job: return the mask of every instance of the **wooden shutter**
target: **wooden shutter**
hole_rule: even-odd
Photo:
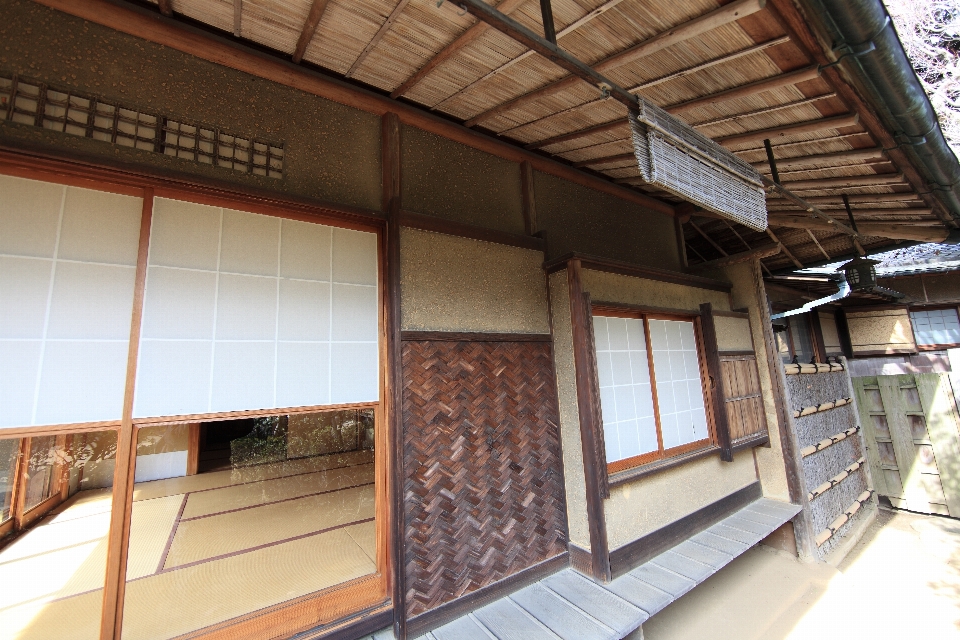
[[[720,353],[720,362],[723,390],[724,405],[731,442],[735,445],[767,435],[767,426],[755,354],[724,355]]]

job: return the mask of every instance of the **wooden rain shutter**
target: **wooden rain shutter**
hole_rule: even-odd
[[[756,355],[746,355],[726,356],[721,353],[719,358],[723,388],[724,405],[732,446],[768,434],[756,359]]]

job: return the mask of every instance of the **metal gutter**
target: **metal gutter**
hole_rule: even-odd
[[[880,0],[795,0],[809,22],[832,46],[832,51],[828,53],[861,91],[893,134],[897,143],[926,182],[933,196],[941,203],[954,219],[960,220],[960,163],[943,136],[936,114],[905,52],[886,9]]]

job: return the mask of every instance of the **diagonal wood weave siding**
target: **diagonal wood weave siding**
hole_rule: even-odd
[[[402,349],[403,393],[406,607],[410,618],[566,551],[566,523],[557,401],[549,342],[482,342],[404,341]]]

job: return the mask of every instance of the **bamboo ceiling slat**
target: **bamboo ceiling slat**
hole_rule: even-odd
[[[514,133],[508,134],[513,138],[527,143],[544,141],[559,135],[581,130],[594,125],[612,121],[620,118],[624,120],[623,135],[628,135],[628,128],[626,124],[626,110],[622,104],[612,99],[608,99],[588,110],[581,112],[565,110],[552,117],[539,120],[522,129],[513,129]]]
[[[570,150],[563,153],[563,157],[572,162],[587,160],[594,157],[599,157],[625,153],[633,153],[632,141],[624,138],[613,141],[588,146]]]
[[[293,52],[312,4],[312,0],[287,0],[280,2],[265,0],[245,0],[243,4],[241,26],[241,35],[267,47],[289,54]]]
[[[233,0],[173,0],[173,8],[174,12],[225,31],[232,32],[233,28],[233,19],[234,9]],[[249,37],[245,33],[243,37]]]

